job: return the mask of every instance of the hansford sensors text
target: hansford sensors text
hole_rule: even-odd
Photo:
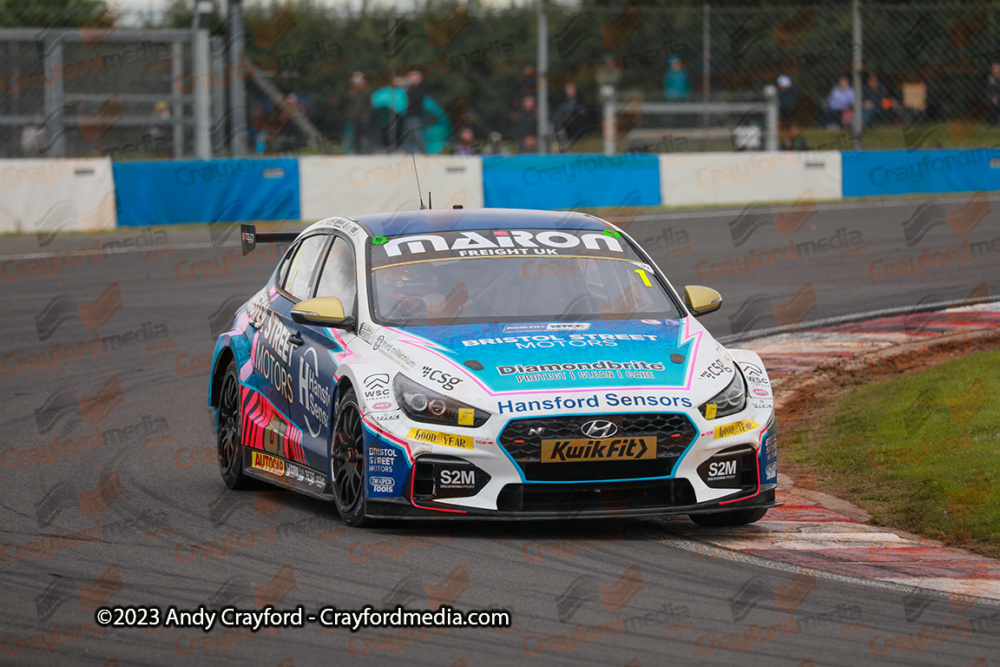
[[[255,632],[265,628],[304,627],[308,624],[317,624],[324,627],[349,628],[352,632],[374,627],[511,627],[511,613],[505,610],[459,611],[449,606],[440,606],[437,611],[423,610],[407,610],[400,606],[391,609],[376,610],[370,605],[358,610],[339,610],[335,607],[322,607],[314,613],[308,613],[302,605],[290,610],[280,610],[270,606],[260,609],[241,609],[230,606],[217,611],[201,606],[194,610],[181,610],[173,606],[164,609],[154,606],[120,607],[102,607],[95,612],[95,620],[100,627],[163,627],[198,628],[208,633],[218,624],[225,627],[245,628]]]

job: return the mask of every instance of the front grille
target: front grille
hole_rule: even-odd
[[[695,494],[690,482],[684,479],[670,479],[653,481],[578,485],[574,484],[507,484],[498,496],[497,504],[500,511],[517,512],[561,511],[570,516],[575,512],[600,510],[612,517],[624,512],[637,509],[682,507],[696,504]]]
[[[698,433],[691,421],[683,414],[670,413],[571,416],[512,420],[499,436],[499,442],[521,468],[526,480],[535,481],[610,480],[666,476],[672,473],[677,461]],[[655,459],[628,461],[598,461],[541,463],[541,440],[546,439],[570,439],[585,438],[581,430],[582,424],[595,419],[611,421],[619,427],[615,437],[657,436],[657,450]],[[541,434],[531,435],[532,429],[544,429]]]

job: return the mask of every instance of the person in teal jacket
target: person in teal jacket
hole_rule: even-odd
[[[668,69],[664,81],[664,89],[667,101],[674,102],[685,101],[691,99],[691,88],[688,79],[686,67],[678,55],[674,54],[668,58]]]

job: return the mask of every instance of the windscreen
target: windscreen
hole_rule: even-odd
[[[372,238],[370,274],[373,314],[376,321],[390,326],[418,326],[498,322],[675,319],[683,316],[652,270],[618,233],[575,230],[480,230]]]

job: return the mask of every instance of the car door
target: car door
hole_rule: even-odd
[[[260,433],[249,432],[245,439],[250,446],[264,450],[268,453],[297,463],[310,465],[303,447],[303,432],[294,415],[297,410],[298,365],[296,357],[303,342],[298,332],[300,326],[291,321],[290,312],[293,305],[311,294],[316,276],[316,269],[331,239],[330,234],[322,233],[299,239],[279,267],[276,282],[276,293],[258,318],[259,330],[254,339],[253,366],[256,383],[265,401],[249,401],[245,407],[252,423],[260,429]]]
[[[325,471],[331,432],[335,420],[337,371],[343,359],[350,354],[349,347],[355,336],[351,330],[302,325],[291,323],[294,331],[303,341],[293,354],[296,388],[295,403],[290,414],[302,433],[302,442],[309,465]],[[342,301],[345,313],[356,318],[357,308],[356,297],[357,293],[355,255],[352,241],[336,234],[319,266],[311,297],[337,297]]]

